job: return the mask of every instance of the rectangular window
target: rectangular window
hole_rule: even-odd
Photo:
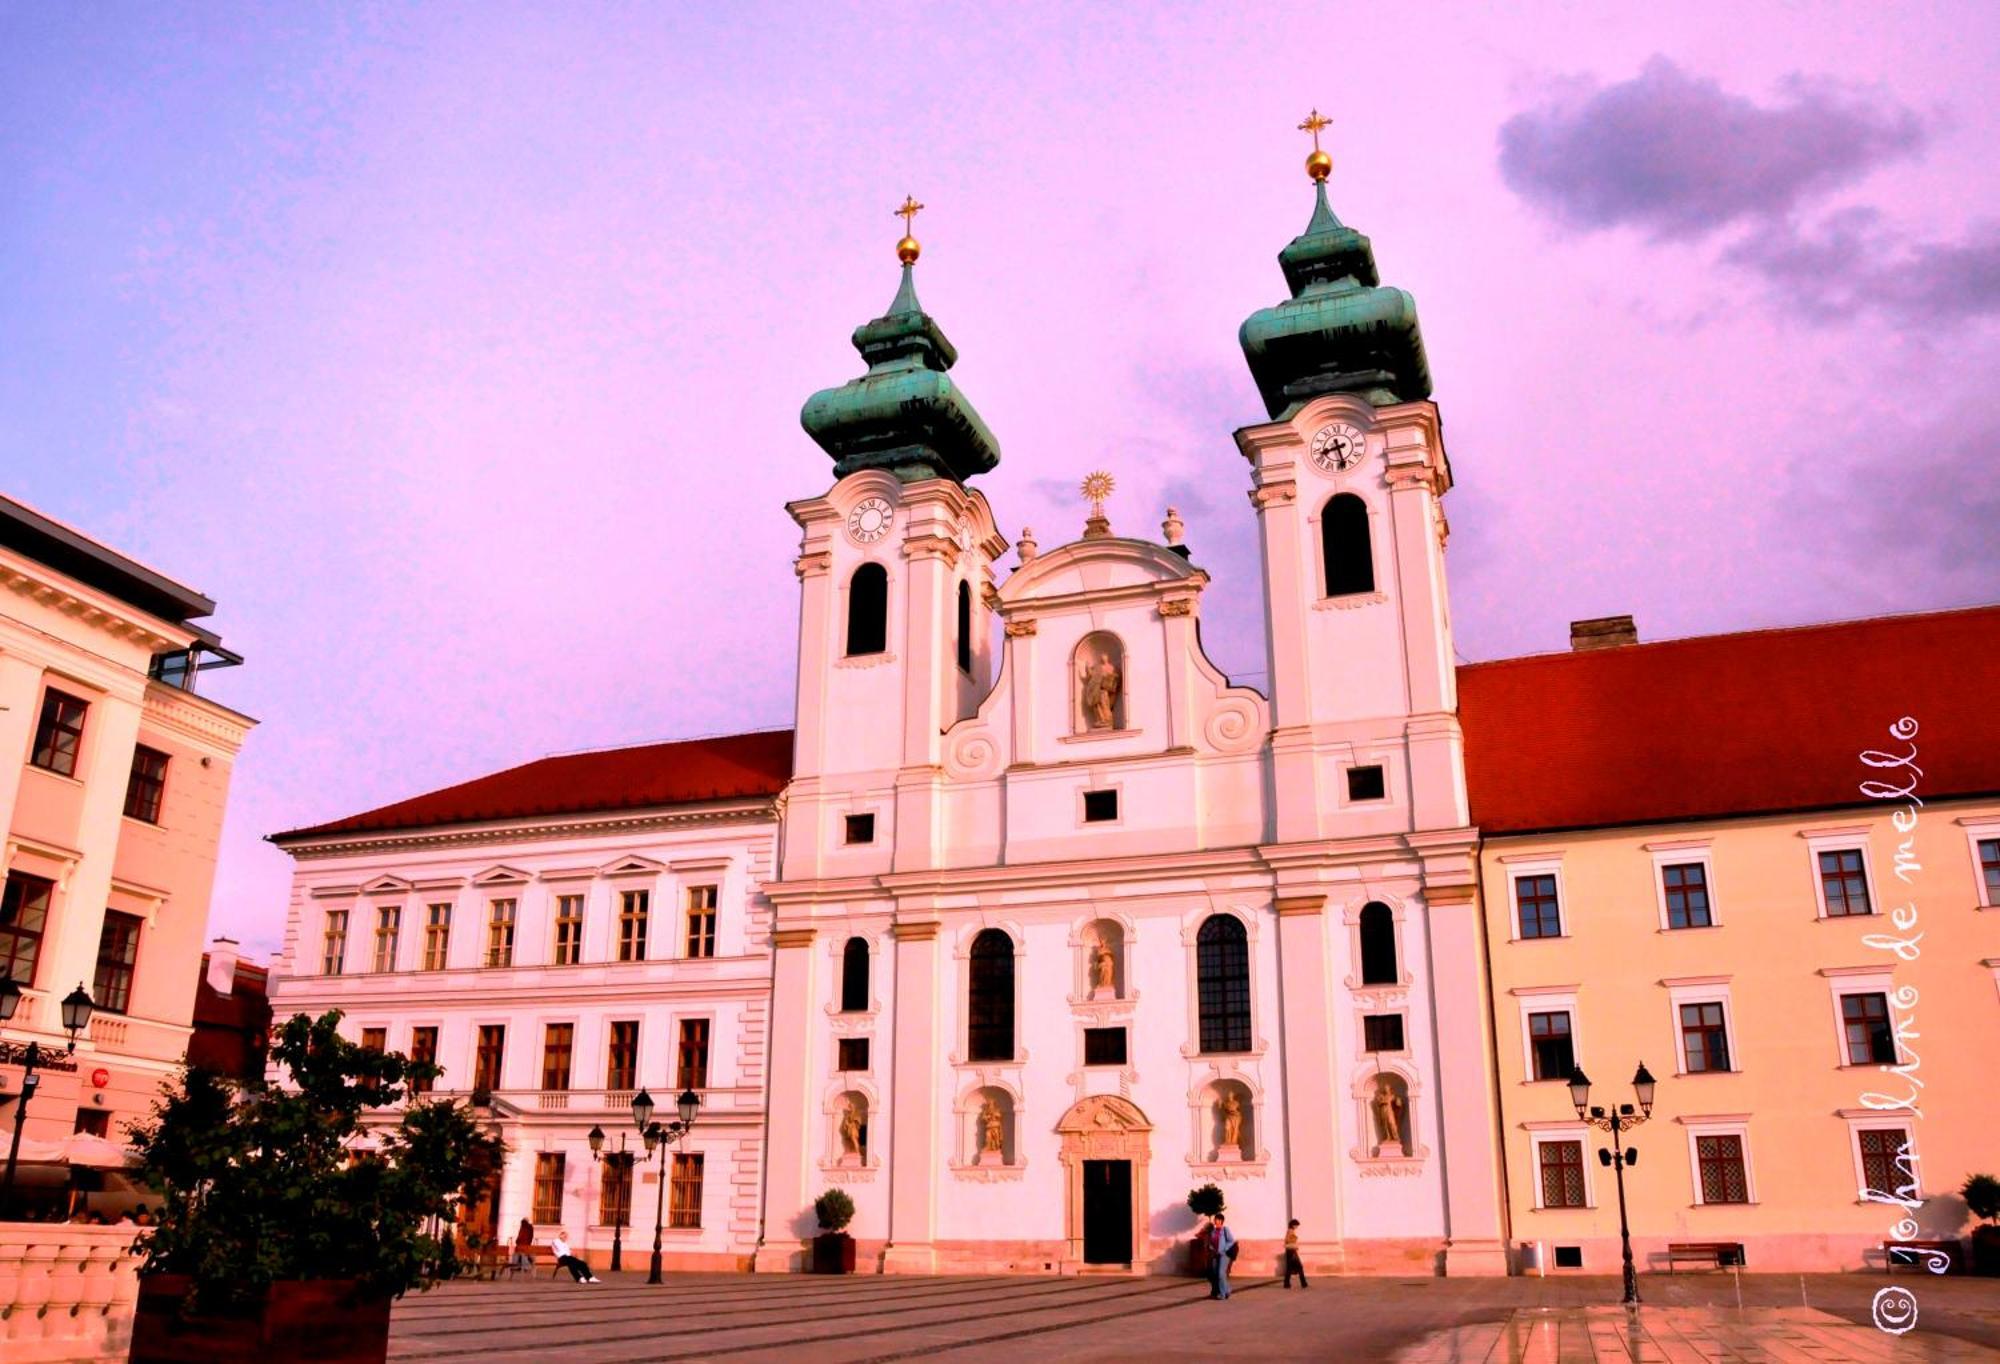
[[[1701,1191],[1701,1203],[1706,1204],[1740,1204],[1749,1202],[1742,1138],[1734,1134],[1697,1135],[1696,1145]]]
[[[1663,889],[1670,929],[1712,926],[1712,918],[1706,882],[1706,865],[1701,863],[1667,865],[1662,868]]]
[[[837,1045],[838,1069],[843,1072],[866,1072],[869,1067],[869,1038],[841,1038]]]
[[[614,1091],[633,1090],[636,1085],[640,1022],[633,1020],[611,1022],[606,1079],[606,1088]]]
[[[1380,801],[1386,799],[1386,790],[1384,769],[1378,765],[1347,768],[1346,774],[1347,794],[1349,802]]]
[[[348,911],[343,909],[327,910],[324,921],[322,964],[322,974],[331,976],[341,974],[344,966],[344,957],[348,920]]]
[[[1526,939],[1562,936],[1557,892],[1556,878],[1552,873],[1517,877],[1514,881],[1519,911],[1520,937]]]
[[[108,1110],[83,1108],[76,1109],[73,1127],[74,1133],[105,1138],[109,1138],[110,1120],[111,1115]]]
[[[1731,1070],[1724,1007],[1720,1002],[1681,1004],[1679,1011],[1686,1069],[1687,1073],[1724,1072]]]
[[[121,1014],[128,1012],[135,967],[137,946],[143,921],[140,917],[113,911],[106,911],[100,937],[92,995],[98,1010]]]
[[[166,753],[141,745],[135,748],[124,805],[124,815],[153,824],[159,823],[163,803],[164,785],[169,759]]]
[[[871,813],[866,814],[844,816],[845,834],[845,842],[850,845],[863,844],[872,844],[874,840],[874,828],[875,816]]]
[[[2000,839],[1982,839],[1977,843],[1984,891],[1984,903],[1991,906],[2000,906]]]
[[[1543,1208],[1580,1208],[1586,1206],[1582,1142],[1575,1140],[1539,1142],[1538,1146]]]
[[[1915,1194],[1913,1169],[1905,1154],[1910,1141],[1906,1128],[1864,1129],[1856,1134],[1861,1157],[1865,1193],[1871,1192],[1892,1197],[1907,1197]]]
[[[643,961],[646,955],[650,896],[648,890],[620,891],[620,908],[618,926],[618,960],[622,962]]]
[[[703,1187],[703,1153],[678,1153],[673,1156],[671,1183],[669,1194],[669,1226],[675,1228],[699,1229]]]
[[[1859,849],[1820,851],[1818,861],[1827,917],[1837,917],[1872,914],[1863,855]]]
[[[428,971],[439,971],[445,969],[448,960],[452,907],[448,902],[428,905],[425,929],[424,958],[424,969]]]
[[[1850,1064],[1863,1065],[1877,1063],[1896,1064],[1898,1057],[1885,993],[1876,992],[1843,995],[1841,1002],[1847,1057]]]
[[[411,1062],[435,1065],[437,1060],[439,1029],[435,1026],[421,1026],[412,1028],[411,1045],[408,1056]],[[410,1080],[409,1087],[412,1094],[430,1093],[434,1087],[434,1078],[417,1076]]]
[[[472,1086],[475,1091],[490,1091],[500,1086],[506,1029],[504,1025],[481,1025],[478,1030]]]
[[[1575,1070],[1571,1017],[1568,1010],[1530,1013],[1528,1017],[1530,1046],[1535,1080],[1567,1081]]]
[[[536,1158],[532,1218],[533,1222],[544,1225],[558,1224],[562,1221],[563,1203],[563,1189],[566,1161],[565,1152],[538,1152]]]
[[[1558,1245],[1553,1248],[1554,1266],[1559,1269],[1567,1268],[1580,1270],[1583,1266],[1582,1248],[1578,1245]]]
[[[599,1225],[608,1226],[629,1226],[632,1197],[632,1179],[633,1165],[629,1159],[615,1158],[608,1154],[604,1160],[600,1197]]]
[[[580,895],[564,895],[557,898],[555,926],[554,961],[555,965],[571,965],[580,963],[583,932],[583,915],[584,897]]]
[[[397,906],[379,906],[374,948],[373,970],[378,973],[395,971],[400,929],[401,908]]]
[[[1118,819],[1118,792],[1114,790],[1097,790],[1083,792],[1083,822],[1110,822]]]
[[[686,955],[690,958],[713,958],[716,953],[718,887],[710,885],[689,887],[687,893],[687,946]]]
[[[64,776],[73,776],[77,765],[85,717],[88,709],[87,702],[51,688],[46,691],[36,731],[31,761],[36,766]]]
[[[553,1023],[546,1026],[541,1088],[545,1091],[566,1091],[570,1085],[574,1026],[569,1023]]]
[[[380,1054],[387,1051],[387,1027],[366,1027],[361,1030],[360,1047],[364,1050]]]
[[[496,899],[490,903],[489,934],[485,964],[489,967],[510,967],[513,961],[516,923],[516,901],[512,899]]]
[[[1368,1052],[1399,1052],[1404,1050],[1404,1020],[1402,1014],[1364,1015],[1364,1049]]]
[[[54,889],[54,882],[22,872],[8,872],[0,898],[0,976],[23,986],[32,986]]]
[[[1127,1064],[1127,1033],[1124,1027],[1086,1028],[1084,1034],[1085,1066],[1121,1066]]]
[[[685,1019],[680,1022],[676,1083],[678,1088],[699,1090],[707,1088],[709,1045],[709,1019]]]

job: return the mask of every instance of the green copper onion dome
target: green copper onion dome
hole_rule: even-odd
[[[1413,297],[1406,291],[1380,284],[1369,238],[1339,222],[1328,205],[1323,174],[1331,162],[1317,170],[1309,163],[1315,182],[1316,205],[1306,229],[1280,252],[1279,259],[1292,298],[1254,313],[1240,328],[1239,341],[1272,419],[1282,419],[1319,394],[1351,392],[1378,406],[1427,398],[1432,388]]]
[[[802,427],[834,460],[836,478],[870,467],[888,470],[906,482],[945,476],[961,482],[997,466],[1000,452],[994,437],[947,371],[956,363],[958,353],[917,300],[913,274],[919,246],[907,233],[897,246],[902,265],[901,284],[887,313],[857,328],[851,340],[869,367],[866,373],[844,385],[814,393],[801,412]],[[909,200],[905,216],[922,207]]]

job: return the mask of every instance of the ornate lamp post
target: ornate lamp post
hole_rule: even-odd
[[[636,1153],[626,1150],[627,1133],[621,1130],[617,1150],[606,1153],[604,1149],[607,1138],[601,1127],[594,1126],[586,1136],[593,1158],[612,1168],[623,1168],[626,1180],[620,1221],[614,1223],[614,1240],[610,1265],[611,1272],[620,1272],[622,1268],[622,1228],[631,1213],[631,1173],[638,1159]],[[649,1094],[642,1090],[634,1098],[632,1105],[635,1128],[645,1137],[655,1106]],[[649,1143],[647,1160],[651,1159],[655,1143]]]
[[[0,1216],[11,1216],[18,1155],[28,1107],[40,1083],[38,1072],[43,1056],[38,1042],[30,1041],[22,1057],[23,1085],[5,1168],[4,1182],[0,1182]],[[66,1054],[74,1054],[78,1034],[87,1027],[95,1005],[80,983],[60,1004],[62,1024],[69,1036]],[[10,978],[0,979],[0,1024],[12,1021],[23,995],[20,986]]]
[[[1580,1067],[1573,1070],[1568,1082],[1570,1096],[1579,1118],[1590,1126],[1609,1133],[1613,1143],[1612,1150],[1600,1149],[1598,1153],[1601,1164],[1615,1167],[1619,1211],[1623,1266],[1623,1305],[1635,1308],[1640,1302],[1629,1232],[1623,1170],[1637,1162],[1637,1151],[1624,1145],[1624,1133],[1648,1120],[1653,1106],[1656,1082],[1641,1061],[1632,1081],[1639,1111],[1635,1113],[1633,1104],[1616,1105],[1609,1109],[1588,1106],[1590,1081]]]
[[[635,1122],[644,1133],[649,1160],[662,1153],[669,1144],[679,1147],[696,1121],[701,1097],[690,1088],[683,1090],[676,1100],[678,1118],[662,1123],[649,1121],[656,1107],[649,1093],[642,1089],[632,1103]],[[670,1173],[664,1159],[657,1184],[655,1233],[648,1284],[662,1284],[662,1262],[664,1197]]]

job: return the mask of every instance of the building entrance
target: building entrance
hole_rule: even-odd
[[[1132,1262],[1132,1203],[1131,1162],[1126,1160],[1084,1160],[1083,1165],[1083,1258],[1086,1264],[1125,1264]]]

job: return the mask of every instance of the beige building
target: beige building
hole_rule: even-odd
[[[196,621],[215,609],[208,598],[17,502],[0,496],[0,830],[4,830],[4,903],[0,905],[0,975],[21,990],[16,1013],[0,1030],[0,1087],[19,1095],[25,1047],[40,1042],[45,1059],[23,1132],[25,1153],[79,1131],[118,1137],[125,1121],[144,1115],[188,1046],[218,842],[233,761],[253,721],[194,692],[196,678],[209,668],[241,661]],[[67,1055],[59,1002],[80,984],[97,1009],[73,1056]],[[15,1110],[10,1104],[4,1135],[11,1139]]]
[[[1610,1140],[1578,1120],[1567,1083],[1575,1066],[1588,1073],[1592,1107],[1635,1102],[1631,1078],[1642,1061],[1659,1083],[1651,1118],[1630,1137],[1642,1159],[1624,1172],[1637,1268],[1665,1270],[1672,1247],[1740,1246],[1751,1270],[1879,1269],[1886,1241],[1952,1241],[1970,1226],[1958,1189],[1968,1173],[2000,1170],[2000,1100],[1990,1065],[2000,1019],[2000,661],[2000,607],[1654,643],[1633,643],[1629,621],[1581,623],[1571,652],[1461,667],[1459,677],[1492,977],[1499,1104],[1511,1227],[1519,1264],[1609,1273],[1620,1267],[1617,1172],[1598,1157]]]

